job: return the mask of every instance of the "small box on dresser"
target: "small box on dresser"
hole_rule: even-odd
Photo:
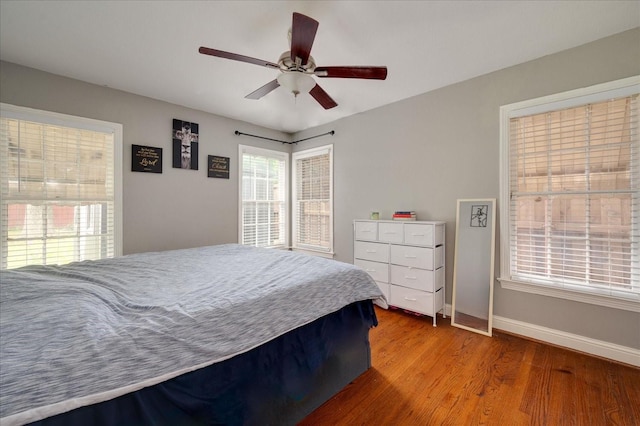
[[[445,221],[410,221],[405,222],[377,220],[354,220],[354,264],[361,267],[370,274],[386,297],[389,305],[433,317],[433,325],[436,326],[436,314],[441,311],[444,317],[445,289]]]

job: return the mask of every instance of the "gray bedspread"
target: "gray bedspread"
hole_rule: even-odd
[[[19,424],[40,419],[81,406],[109,399],[243,353],[289,331],[359,300],[383,298],[378,287],[366,272],[350,264],[286,251],[261,249],[232,244],[191,249],[130,255],[112,259],[82,262],[61,266],[36,266],[0,272],[0,421],[2,425]]]

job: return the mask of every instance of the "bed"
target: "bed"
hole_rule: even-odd
[[[61,266],[34,266],[0,272],[0,422],[3,426],[31,423],[45,425],[95,424],[99,425],[196,424],[282,425],[295,424],[371,366],[368,332],[377,322],[372,302],[387,304],[374,281],[361,269],[350,264],[292,252],[228,244],[201,248],[134,254],[111,259],[79,262]]]

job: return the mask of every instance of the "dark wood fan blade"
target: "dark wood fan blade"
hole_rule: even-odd
[[[361,66],[331,66],[327,67],[316,67],[314,72],[316,76],[320,77],[339,78],[375,79],[381,80],[385,80],[387,76],[387,67]]]
[[[293,18],[291,40],[291,59],[295,64],[297,56],[301,60],[301,64],[306,66],[315,37],[319,23],[313,19],[299,13],[293,12]]]
[[[330,109],[337,106],[337,104],[320,86],[316,84],[314,88],[309,92],[312,97],[325,109]]]
[[[259,99],[279,87],[280,85],[277,80],[273,80],[246,96],[245,97],[245,98],[250,99]]]
[[[266,67],[279,69],[279,65],[275,63],[254,58],[229,52],[224,51],[205,47],[199,47],[199,53],[207,55],[219,57],[253,64],[262,66]]]

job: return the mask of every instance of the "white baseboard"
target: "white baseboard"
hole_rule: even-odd
[[[616,361],[635,366],[640,368],[640,350],[582,336],[533,324],[493,315],[493,328],[540,341]],[[451,305],[445,304],[445,311],[450,318],[451,313]]]
[[[635,366],[640,367],[640,350],[582,336],[540,326],[494,315],[493,318],[493,328],[515,334],[582,352],[628,364]]]

